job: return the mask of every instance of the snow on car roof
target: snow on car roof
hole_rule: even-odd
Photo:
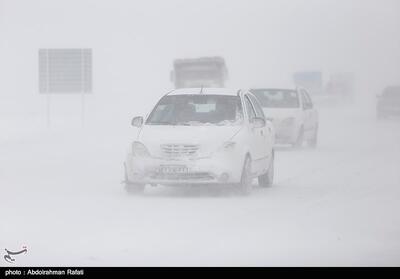
[[[177,89],[172,91],[167,95],[194,95],[198,94],[211,95],[220,95],[237,96],[238,92],[240,91],[240,89],[236,89],[218,88],[184,88],[180,89]]]

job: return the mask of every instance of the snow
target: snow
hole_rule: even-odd
[[[254,1],[198,0],[142,1],[0,0],[0,266],[10,266],[3,259],[4,248],[16,252],[27,245],[28,253],[14,257],[18,266],[251,266],[343,266],[400,266],[400,119],[375,120],[375,97],[384,87],[399,84],[400,62],[400,2],[395,0],[379,1]],[[144,196],[131,196],[123,191],[123,160],[136,132],[129,124],[133,116],[146,116],[162,95],[173,89],[170,74],[175,59],[217,55],[225,58],[229,72],[228,87],[264,88],[283,84],[292,88],[292,74],[298,71],[319,70],[327,77],[336,72],[354,72],[356,80],[355,106],[343,107],[339,98],[326,96],[314,99],[320,115],[320,141],[317,149],[291,149],[280,145],[276,153],[276,180],[273,187],[264,190],[255,186],[251,197],[240,197],[229,192],[212,189],[147,188]],[[84,106],[79,95],[46,95],[38,93],[38,50],[42,48],[91,48],[93,52],[93,93],[84,96]],[[49,129],[46,120],[47,107],[51,116]],[[85,110],[83,127],[80,114]]]
[[[123,178],[123,160],[135,128],[88,126],[83,129],[59,127],[29,129],[25,126],[13,125],[21,130],[8,131],[8,140],[2,138],[0,144],[0,247],[17,250],[25,244],[28,248],[28,254],[18,256],[16,265],[55,266],[264,266],[330,266],[369,265],[388,266],[400,264],[400,175],[398,171],[400,151],[400,123],[396,120],[377,122],[370,110],[358,110],[350,108],[320,109],[320,145],[315,151],[307,148],[296,150],[282,146],[276,149],[276,180],[273,187],[265,189],[258,188],[254,180],[254,192],[248,197],[239,197],[227,190],[219,191],[208,188],[191,188],[146,187],[145,196],[132,196],[125,193],[120,183]]]

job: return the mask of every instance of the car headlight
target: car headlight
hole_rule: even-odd
[[[232,141],[228,141],[224,143],[223,146],[223,150],[229,150],[235,147],[236,143],[237,142]]]
[[[293,126],[295,122],[295,119],[292,117],[284,119],[281,123],[282,126]]]
[[[145,146],[145,145],[140,142],[135,141],[132,145],[132,151],[134,156],[141,157],[148,157],[151,155]]]
[[[224,156],[229,153],[233,151],[236,145],[236,142],[232,141],[225,141],[227,142],[223,142],[223,144],[218,147],[215,151],[210,154],[210,157],[218,155],[220,155]]]

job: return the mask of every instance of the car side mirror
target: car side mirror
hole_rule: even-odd
[[[266,126],[266,120],[264,118],[260,117],[256,117],[252,119],[252,123],[254,126],[254,128],[262,128]]]
[[[143,124],[144,121],[143,117],[139,116],[138,117],[134,117],[131,122],[131,124],[132,126],[140,128]]]

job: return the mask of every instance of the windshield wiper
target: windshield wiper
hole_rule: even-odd
[[[176,123],[176,125],[185,126],[198,126],[204,124],[203,122],[197,121],[189,121],[187,122],[180,122]]]
[[[156,122],[152,122],[146,123],[149,125],[176,125],[176,124],[171,122],[165,121],[160,121]]]

